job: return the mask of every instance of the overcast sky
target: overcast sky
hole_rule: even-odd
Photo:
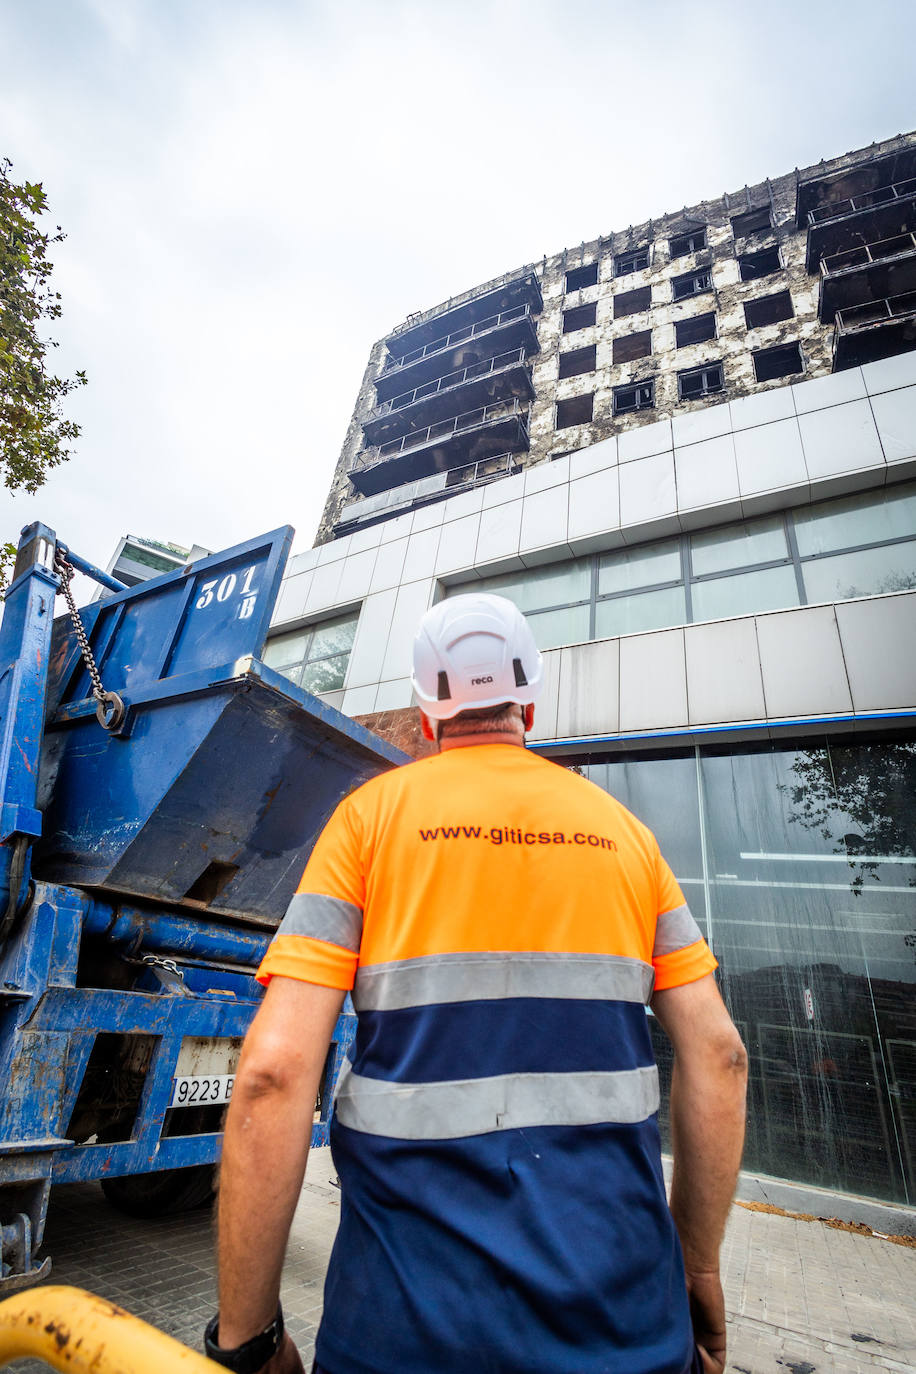
[[[12,158],[14,178],[42,181],[68,240],[55,251],[55,284],[64,297],[55,370],[86,369],[90,383],[69,404],[84,429],[73,456],[34,497],[0,494],[0,537],[15,539],[22,524],[41,518],[84,555],[104,566],[124,532],[219,549],[283,523],[295,525],[297,550],[310,547],[372,342],[408,315],[517,265],[691,203],[908,130],[916,124],[913,95],[916,7],[910,0],[755,0],[629,0],[0,0],[0,154]]]

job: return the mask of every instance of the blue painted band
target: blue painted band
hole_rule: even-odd
[[[621,733],[591,736],[559,738],[555,740],[528,743],[527,747],[537,753],[545,753],[551,750],[576,748],[581,749],[608,743],[636,743],[647,740],[672,739],[688,739],[713,734],[737,734],[764,729],[802,728],[811,729],[815,727],[849,723],[881,722],[916,719],[916,709],[892,710],[891,711],[817,717],[763,719],[749,722],[727,723],[632,733]]]
[[[355,1071],[364,1076],[393,1081],[421,1083],[482,1078],[505,1074],[624,1071],[654,1064],[644,1005],[638,1002],[532,998],[512,998],[503,1000],[473,1001],[382,1011],[362,1011],[352,1055]]]

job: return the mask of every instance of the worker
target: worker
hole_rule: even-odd
[[[525,749],[545,668],[522,613],[504,598],[473,593],[444,600],[424,615],[415,641],[413,682],[423,733],[439,752],[377,777],[343,799],[319,838],[291,904],[258,972],[268,992],[245,1040],[226,1126],[219,1208],[219,1313],[208,1328],[207,1353],[229,1369],[294,1374],[303,1369],[278,1307],[281,1265],[306,1163],[315,1101],[335,1023],[349,990],[359,1019],[355,1042],[339,1083],[331,1131],[333,1159],[342,1183],[340,1225],[329,1265],[314,1368],[320,1374],[717,1374],[725,1368],[725,1322],[718,1253],[742,1151],[747,1056],[715,985],[713,958],[652,833],[613,798],[576,773]],[[675,1047],[670,1109],[674,1162],[670,1210],[666,1201],[657,1123],[658,1085],[646,1003]]]

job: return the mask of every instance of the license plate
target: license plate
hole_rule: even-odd
[[[173,1078],[173,1093],[169,1106],[173,1108],[203,1105],[214,1105],[225,1104],[230,1100],[235,1075],[211,1075],[209,1076],[184,1076]]]

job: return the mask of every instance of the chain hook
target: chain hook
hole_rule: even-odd
[[[125,719],[126,706],[119,694],[105,690],[81,617],[74,600],[70,584],[75,570],[58,547],[54,555],[54,568],[61,580],[61,590],[65,598],[82,656],[88,670],[92,684],[92,695],[96,701],[96,716],[101,726],[109,732],[118,729]]]

